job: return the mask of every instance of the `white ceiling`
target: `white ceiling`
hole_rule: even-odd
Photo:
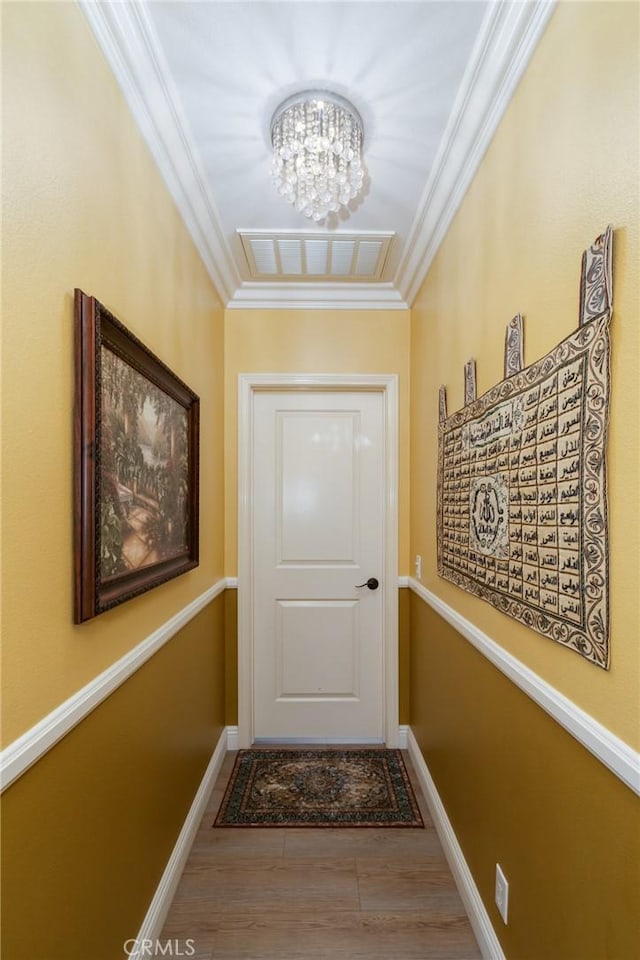
[[[310,0],[227,2],[220,0],[103,3],[80,1],[220,294],[229,306],[404,307],[411,303],[553,9],[553,2],[503,2],[499,0],[342,0],[333,3]],[[309,88],[330,89],[352,101],[364,120],[364,155],[369,187],[336,222],[315,226],[277,195],[269,175],[269,126],[274,109],[290,94]],[[274,249],[311,250],[308,240],[348,241],[365,251],[385,243],[385,258],[367,279],[362,273],[297,275],[276,269],[260,275],[249,242],[238,231],[273,239]],[[259,240],[252,249],[269,250]]]

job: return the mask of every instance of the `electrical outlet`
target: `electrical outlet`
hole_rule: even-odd
[[[422,559],[421,555],[416,555],[415,560],[415,574],[417,580],[421,580],[422,576]]]
[[[507,923],[508,911],[508,900],[509,884],[499,864],[496,864],[495,897],[495,901],[501,916],[506,926]]]

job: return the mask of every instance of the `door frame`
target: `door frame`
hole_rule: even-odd
[[[380,392],[383,398],[384,459],[385,463],[383,533],[383,569],[381,579],[383,615],[383,702],[385,740],[387,747],[397,747],[399,743],[398,587],[398,374],[308,374],[248,373],[238,375],[238,739],[240,748],[250,747],[254,741],[253,677],[253,617],[252,575],[253,565],[252,537],[253,517],[251,492],[253,475],[253,401],[255,393],[267,391],[306,392]]]

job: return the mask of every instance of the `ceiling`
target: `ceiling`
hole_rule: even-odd
[[[221,297],[229,307],[406,308],[413,300],[552,11],[554,2],[503,2],[499,0],[363,0],[270,2],[266,0],[150,0],[116,3],[79,0]],[[313,224],[278,195],[270,179],[270,120],[275,109],[287,96],[308,88],[328,89],[351,100],[363,119],[366,187],[346,211],[321,225]]]

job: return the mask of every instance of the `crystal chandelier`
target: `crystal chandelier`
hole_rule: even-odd
[[[315,222],[322,222],[329,213],[338,211],[358,195],[363,185],[364,173],[362,162],[363,126],[357,110],[345,99],[327,91],[310,90],[294,95],[280,104],[273,116],[271,124],[271,136],[273,151],[271,174],[278,192],[300,212]]]

